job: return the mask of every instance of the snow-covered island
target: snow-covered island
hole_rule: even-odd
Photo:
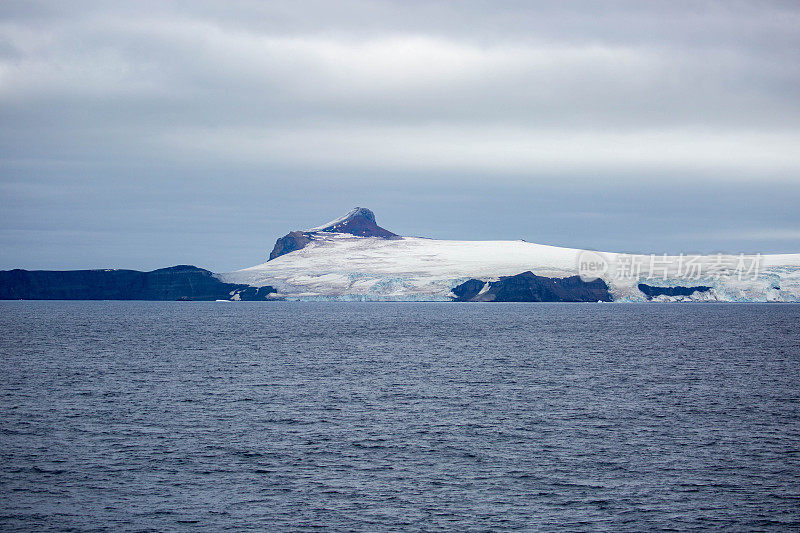
[[[291,232],[279,238],[264,264],[228,273],[216,273],[190,265],[179,265],[147,272],[118,269],[55,271],[31,271],[19,269],[0,271],[0,300],[20,299],[43,300],[260,300],[451,301],[476,302],[674,302],[686,301],[759,302],[800,302],[800,254],[764,255],[637,255],[600,252],[535,244],[523,241],[452,241],[400,236],[377,225],[373,211],[357,207],[344,216],[317,227]]]
[[[763,302],[800,302],[800,254],[760,255],[637,255],[592,251],[535,244],[523,241],[453,241],[399,236],[379,226],[372,210],[358,207],[342,217],[317,227],[291,232],[277,241],[266,262],[246,269],[216,275],[223,283],[274,288],[273,298],[308,300],[425,301],[696,301]],[[239,294],[235,290],[230,298],[237,299]]]

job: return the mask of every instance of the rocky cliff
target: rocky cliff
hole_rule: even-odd
[[[608,302],[612,300],[607,284],[600,278],[590,282],[583,281],[579,276],[574,276],[562,278],[553,278],[536,275],[529,271],[513,276],[501,277],[497,282],[485,282],[474,279],[466,281],[452,289],[457,301],[482,302],[596,302],[601,301]]]
[[[210,271],[189,265],[180,265],[147,272],[123,270],[30,271],[18,269],[0,272],[0,299],[65,300],[207,300],[229,299],[242,300],[267,300],[276,292],[271,286],[253,287],[243,284],[225,283],[216,278]]]
[[[311,234],[299,231],[293,231],[282,237],[277,240],[270,254],[268,260],[271,260],[282,255],[301,249],[307,245],[311,240]]]

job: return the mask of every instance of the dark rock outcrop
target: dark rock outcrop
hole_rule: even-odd
[[[309,243],[311,239],[309,234],[299,231],[293,231],[282,237],[277,240],[273,249],[269,256],[269,260],[303,248]]]
[[[246,286],[242,289],[235,289],[233,293],[238,295],[238,299],[242,301],[259,301],[272,300],[277,299],[273,296],[276,292],[275,287],[269,286],[256,287],[250,286]]]
[[[17,269],[8,271],[0,271],[0,299],[61,300],[198,300],[211,301],[219,299],[231,299],[234,294],[239,294],[239,299],[266,300],[268,295],[277,292],[271,287],[251,287],[247,285],[225,283],[216,278],[210,271],[189,265],[180,265],[147,272],[131,270],[30,271]]]
[[[689,296],[696,292],[706,292],[713,288],[709,286],[698,286],[690,287],[680,286],[664,287],[652,286],[645,284],[639,284],[638,286],[639,290],[646,295],[648,299],[663,295],[668,296]]]
[[[578,275],[564,278],[553,278],[538,276],[529,271],[513,276],[501,277],[499,281],[489,283],[488,289],[482,292],[486,282],[472,279],[454,288],[453,292],[456,296],[455,301],[492,302],[596,302],[601,301],[608,302],[612,300],[607,284],[601,279],[597,279],[590,282],[583,281]]]
[[[475,279],[471,279],[453,288],[452,291],[456,297],[456,301],[472,301],[479,293],[483,289],[487,282]]]
[[[387,239],[399,239],[399,236],[377,225],[374,213],[368,208],[356,207],[344,216],[321,226],[304,231],[293,231],[277,240],[268,260],[272,260],[283,255],[303,248],[313,239],[314,233],[322,232],[327,233],[344,233],[364,237],[375,237]]]

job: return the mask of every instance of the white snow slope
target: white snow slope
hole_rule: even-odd
[[[408,237],[393,240],[336,233],[318,232],[306,247],[250,268],[218,275],[225,282],[275,287],[282,298],[306,300],[333,300],[418,301],[451,300],[451,288],[472,278],[488,281],[529,271],[541,276],[562,277],[583,274],[585,279],[600,277],[606,281],[615,301],[647,301],[646,297],[638,288],[639,282],[654,286],[710,286],[711,290],[675,297],[658,296],[653,301],[800,301],[800,254],[766,255],[653,256],[595,252],[535,244],[522,241],[450,241]]]

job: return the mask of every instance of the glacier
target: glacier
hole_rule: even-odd
[[[580,275],[587,279],[600,278],[605,281],[615,302],[674,302],[697,301],[746,302],[800,302],[800,254],[746,255],[643,255],[593,251],[537,244],[524,241],[459,241],[396,236],[388,238],[337,232],[333,227],[340,227],[354,217],[367,216],[374,225],[374,215],[368,209],[356,208],[345,216],[304,232],[310,239],[303,247],[252,267],[216,275],[221,281],[258,287],[271,286],[278,290],[277,297],[300,300],[387,301],[451,301],[454,297],[452,289],[470,278],[490,282],[529,271],[539,276],[558,278]],[[709,290],[681,296],[657,296],[649,299],[638,287],[640,283],[660,287],[689,286],[708,286]]]

